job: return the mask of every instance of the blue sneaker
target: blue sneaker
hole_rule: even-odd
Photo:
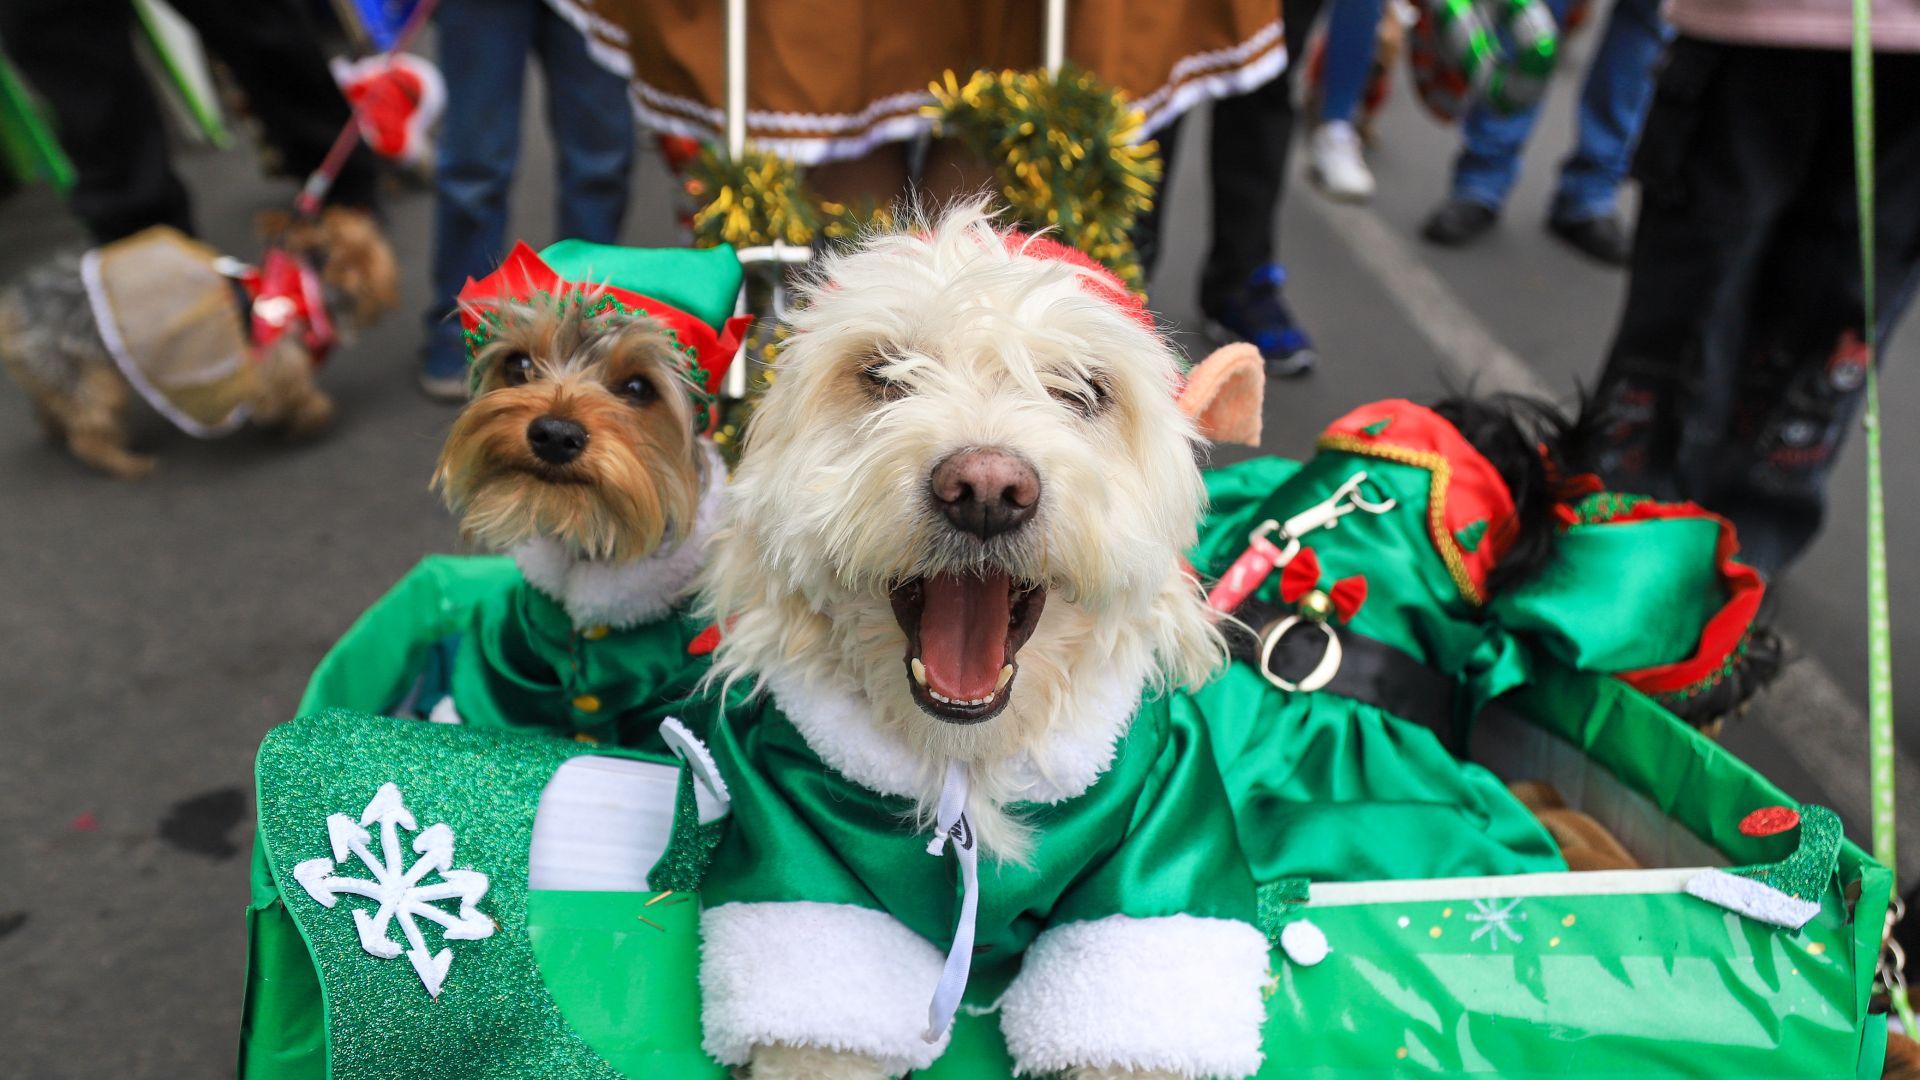
[[[1270,263],[1256,270],[1241,289],[1216,310],[1205,310],[1208,334],[1219,344],[1250,342],[1258,348],[1265,362],[1266,373],[1271,379],[1296,377],[1311,372],[1317,359],[1309,336],[1299,327],[1284,297],[1285,270],[1280,265]]]

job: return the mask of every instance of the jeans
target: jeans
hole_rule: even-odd
[[[525,68],[530,53],[537,56],[547,84],[548,122],[557,155],[559,236],[603,243],[616,242],[628,198],[636,132],[624,80],[594,63],[583,36],[539,0],[445,0],[438,12],[441,67],[447,87],[447,106],[438,148],[432,275],[425,368],[432,375],[458,375],[466,363],[458,322],[452,315],[457,294],[468,278],[487,275],[507,252],[508,199],[518,154]]]
[[[1382,8],[1382,0],[1333,0],[1327,19],[1323,74],[1322,122],[1351,121],[1366,89],[1373,63]]]
[[[1772,575],[1789,565],[1816,536],[1824,514],[1826,480],[1860,407],[1865,370],[1865,312],[1853,170],[1849,57],[1845,50],[1787,49],[1722,44],[1682,36],[1665,63],[1633,168],[1642,196],[1625,307],[1599,388],[1600,472],[1614,488],[1697,502],[1736,523],[1744,560]],[[1884,343],[1920,285],[1920,54],[1875,55],[1877,332]]]
[[[1670,34],[1659,14],[1660,0],[1615,0],[1598,48],[1591,61],[1577,107],[1577,146],[1561,167],[1558,188],[1549,214],[1556,220],[1581,221],[1612,214],[1618,187],[1626,175],[1638,132],[1652,94],[1653,68]],[[1454,165],[1452,197],[1499,210],[1518,177],[1522,150],[1538,116],[1539,106],[1504,116],[1483,103],[1475,106],[1463,121],[1463,147]],[[1546,0],[1557,19],[1564,18],[1570,0]]]

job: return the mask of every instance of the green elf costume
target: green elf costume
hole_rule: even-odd
[[[1550,834],[1492,773],[1466,759],[1472,719],[1488,702],[1528,682],[1538,653],[1578,670],[1615,674],[1648,694],[1672,699],[1698,692],[1727,675],[1757,611],[1763,586],[1756,572],[1737,562],[1731,525],[1699,508],[1597,492],[1559,509],[1562,533],[1556,558],[1539,577],[1487,600],[1486,582],[1510,538],[1515,503],[1495,467],[1440,415],[1405,400],[1364,405],[1329,426],[1306,463],[1265,458],[1209,472],[1212,507],[1191,557],[1220,609],[1299,611],[1261,626],[1257,652],[1190,696],[1207,721],[1247,855],[1262,886],[1290,879],[1337,881],[1501,875],[1566,869]]]
[[[718,517],[726,473],[711,444],[701,440],[707,486],[691,527],[646,558],[610,564],[577,558],[555,539],[533,539],[502,557],[462,558],[434,555],[420,564],[356,624],[315,676],[302,710],[336,707],[410,714],[483,728],[546,732],[590,741],[652,746],[658,724],[703,675],[713,638],[690,613],[690,592]],[[685,371],[702,423],[750,318],[732,315],[742,276],[731,248],[697,250],[620,248],[569,239],[536,254],[521,243],[488,278],[468,282],[460,297],[470,357],[495,332],[488,303],[502,299],[560,304],[590,302],[598,319],[649,319],[661,324],[686,353]],[[385,647],[407,660],[400,665],[364,654]]]
[[[733,794],[734,824],[722,841],[704,892],[702,986],[706,1049],[721,1063],[742,1064],[755,1044],[828,1046],[871,1056],[896,1073],[932,1067],[946,1050],[956,1008],[994,1009],[1014,1071],[1025,1076],[1092,1062],[1196,1076],[1248,1076],[1258,1068],[1269,947],[1255,920],[1254,886],[1233,837],[1232,815],[1198,715],[1181,697],[1142,694],[1141,673],[1093,696],[1091,723],[1050,737],[1024,761],[1026,800],[1007,808],[1031,826],[1033,846],[1028,861],[978,863],[966,807],[966,770],[950,766],[932,830],[912,826],[919,765],[908,745],[867,718],[865,701],[851,692],[774,675],[759,698],[698,702],[688,715],[718,710],[708,741]]]

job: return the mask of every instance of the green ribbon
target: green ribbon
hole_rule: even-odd
[[[1872,75],[1871,0],[1853,0],[1852,87],[1856,185],[1863,284],[1864,338],[1867,351],[1865,419],[1867,486],[1868,691],[1872,844],[1875,858],[1891,870],[1896,869],[1895,772],[1890,630],[1879,390],[1877,370],[1878,334],[1876,305],[1874,97]],[[1909,1035],[1917,1032],[1915,1014],[1903,986],[1896,981],[1888,987],[1890,1000]]]

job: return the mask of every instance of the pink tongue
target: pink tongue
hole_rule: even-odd
[[[920,658],[926,668],[929,687],[947,697],[965,701],[989,697],[995,692],[998,675],[1005,662],[1011,598],[1010,580],[1004,572],[996,571],[985,577],[941,575],[923,578],[924,603],[919,634]]]

